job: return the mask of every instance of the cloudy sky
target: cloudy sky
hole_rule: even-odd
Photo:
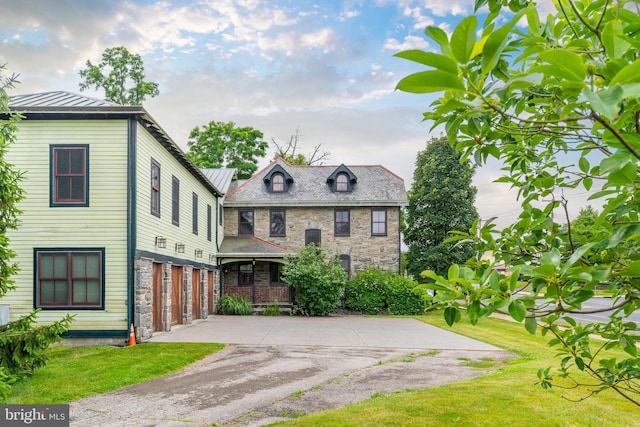
[[[450,32],[460,20],[472,12],[474,0],[183,0],[179,1],[123,0],[0,0],[0,63],[6,63],[10,73],[20,74],[20,82],[10,95],[62,90],[79,93],[80,71],[88,59],[97,64],[105,48],[121,46],[142,56],[147,80],[159,83],[160,95],[144,102],[144,107],[186,152],[189,130],[213,120],[253,127],[263,132],[266,140],[286,143],[297,128],[302,153],[310,153],[317,144],[332,154],[325,164],[382,164],[405,179],[407,189],[411,187],[416,155],[437,132],[430,134],[430,125],[420,121],[433,98],[393,91],[399,79],[420,70],[410,62],[392,56],[399,51],[414,48],[436,51],[424,35],[424,27],[434,24]],[[513,196],[504,185],[491,182],[500,175],[495,165],[477,170],[474,184],[479,188],[476,205],[482,218],[498,216],[503,226],[516,218],[518,210]],[[101,92],[83,92],[88,96],[103,98]],[[582,203],[576,195],[575,212]]]

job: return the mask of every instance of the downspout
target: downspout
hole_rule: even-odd
[[[398,252],[399,257],[398,264],[398,272],[400,275],[404,275],[402,269],[402,211],[402,207],[398,207],[398,217],[399,221],[398,226],[399,224],[398,233],[398,248],[399,254]]]
[[[128,295],[127,301],[128,305],[127,322],[127,332],[130,326],[134,322],[135,314],[135,264],[134,260],[136,247],[136,233],[137,229],[136,224],[136,168],[137,122],[134,117],[130,117],[127,124],[128,128],[127,175],[127,273]],[[127,345],[129,340],[127,333]]]

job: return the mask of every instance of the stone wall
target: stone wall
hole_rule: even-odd
[[[136,258],[135,263],[134,327],[136,339],[142,341],[150,338],[153,334],[153,268],[154,260],[145,258]],[[161,315],[162,321],[160,327],[162,331],[170,331],[172,320],[172,304],[171,263],[162,263]],[[192,266],[186,265],[183,269],[183,305],[181,309],[183,314],[183,324],[189,324],[193,322],[192,303],[192,275],[194,270]],[[208,305],[208,270],[201,268],[200,273],[201,310],[202,318],[207,318],[209,314]],[[214,283],[214,310],[218,303],[217,288]],[[220,276],[214,270],[214,281]]]
[[[351,275],[368,268],[374,267],[391,270],[395,272],[399,272],[400,252],[400,209],[396,207],[387,207],[387,236],[371,236],[371,207],[349,207],[351,232],[349,236],[334,236],[334,207],[322,207],[304,208],[285,208],[286,222],[286,235],[282,237],[270,237],[270,208],[254,208],[254,236],[293,252],[305,245],[305,230],[312,229],[321,229],[321,244],[329,255],[349,255],[351,259]],[[238,209],[225,207],[224,220],[225,235],[236,236],[238,229]]]

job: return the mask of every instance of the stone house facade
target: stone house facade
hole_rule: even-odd
[[[343,266],[351,277],[368,268],[375,267],[399,272],[401,247],[400,224],[400,210],[408,203],[403,180],[382,166],[377,165],[359,166],[304,166],[292,165],[279,158],[247,181],[232,183],[224,203],[224,224],[225,238],[219,254],[222,276],[222,294],[241,295],[255,304],[269,304],[277,299],[279,303],[292,302],[292,296],[287,286],[280,281],[278,272],[287,254],[294,254],[303,246],[311,243],[320,244],[330,256],[338,256]]]

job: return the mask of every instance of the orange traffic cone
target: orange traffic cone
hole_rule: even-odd
[[[129,346],[135,346],[136,344],[135,332],[134,331],[133,323],[132,322],[130,329]]]

